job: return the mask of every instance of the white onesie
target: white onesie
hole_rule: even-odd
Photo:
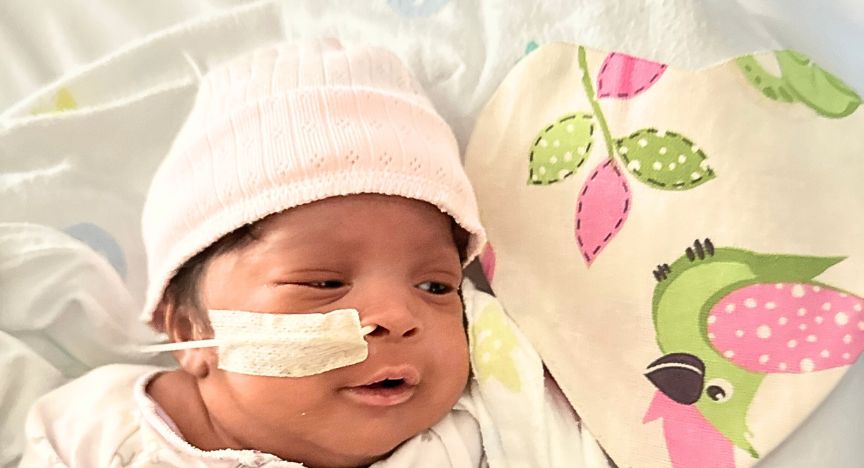
[[[252,450],[231,450],[202,451],[184,441],[158,406],[145,392],[146,385],[154,376],[167,369],[150,366],[116,364],[99,368],[43,397],[32,407],[27,424],[27,447],[20,467],[59,467],[82,468],[121,467],[240,467],[297,468],[303,464],[281,460],[276,456]],[[374,464],[375,468],[407,467],[455,467],[480,466],[482,451],[478,424],[474,418],[464,410],[454,409],[444,420],[400,446],[389,458]]]

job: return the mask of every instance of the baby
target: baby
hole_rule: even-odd
[[[145,205],[142,224],[148,259],[149,281],[144,319],[174,343],[149,350],[173,350],[179,369],[117,364],[100,368],[42,398],[31,410],[27,426],[28,444],[21,466],[223,466],[312,467],[391,466],[469,467],[486,465],[479,424],[468,401],[469,355],[462,295],[463,268],[485,243],[473,191],[462,168],[454,136],[397,57],[382,50],[363,47],[345,48],[335,40],[274,45],[234,60],[205,74],[192,112],[154,178]]]

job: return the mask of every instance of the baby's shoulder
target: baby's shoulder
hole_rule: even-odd
[[[111,364],[94,369],[86,374],[63,385],[43,396],[34,405],[33,410],[41,410],[60,418],[74,417],[78,418],[95,417],[98,412],[114,412],[122,407],[135,407],[133,395],[136,386],[145,384],[148,377],[168,369],[153,366],[126,364]]]
[[[98,368],[44,395],[32,406],[28,415],[26,429],[28,449],[48,453],[72,466],[105,466],[129,440],[135,438],[141,427],[141,415],[135,393],[138,386],[145,385],[148,378],[165,369],[151,366],[120,364],[114,364]]]

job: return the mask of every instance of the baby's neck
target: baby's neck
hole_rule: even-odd
[[[197,379],[183,370],[174,370],[157,375],[147,386],[146,392],[162,409],[169,416],[180,432],[178,435],[190,444],[202,450],[214,450],[228,448],[241,449],[240,445],[221,429],[210,419],[208,411],[199,391]]]

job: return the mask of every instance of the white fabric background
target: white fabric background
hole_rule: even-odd
[[[641,0],[549,0],[542,2],[494,0],[377,0],[365,2],[339,2],[335,0],[286,0],[279,2],[284,37],[333,35],[387,46],[398,52],[414,71],[446,118],[453,124],[463,146],[470,135],[473,118],[530,42],[543,43],[556,40],[582,43],[593,48],[621,51],[686,68],[698,68],[738,55],[766,49],[791,48],[805,53],[864,95],[864,5],[860,0],[809,1],[805,0]],[[25,112],[27,97],[114,51],[168,28],[254,2],[247,0],[19,0],[4,0],[0,5],[0,116],[1,129]],[[864,455],[864,398],[859,397],[864,384],[864,363],[859,362],[828,400],[795,435],[759,465],[772,467],[861,466]],[[0,405],[0,420],[5,421],[13,412]],[[0,175],[10,170],[0,155]],[[227,49],[225,44],[213,43],[214,49]]]
[[[616,50],[686,68],[699,68],[739,55],[761,50],[791,48],[811,56],[820,65],[838,75],[861,93],[864,87],[864,4],[859,0],[833,0],[826,2],[799,0],[545,0],[539,2],[496,0],[370,0],[362,2],[341,2],[337,0],[273,0],[282,6],[286,37],[331,35],[385,45],[397,51],[413,68],[447,118],[451,119],[464,146],[471,129],[470,121],[531,40],[539,44],[555,40],[577,42],[602,50]],[[0,3],[0,54],[4,65],[0,71],[0,111],[63,75],[128,43],[170,26],[255,1],[251,0],[97,0],[5,0]]]

